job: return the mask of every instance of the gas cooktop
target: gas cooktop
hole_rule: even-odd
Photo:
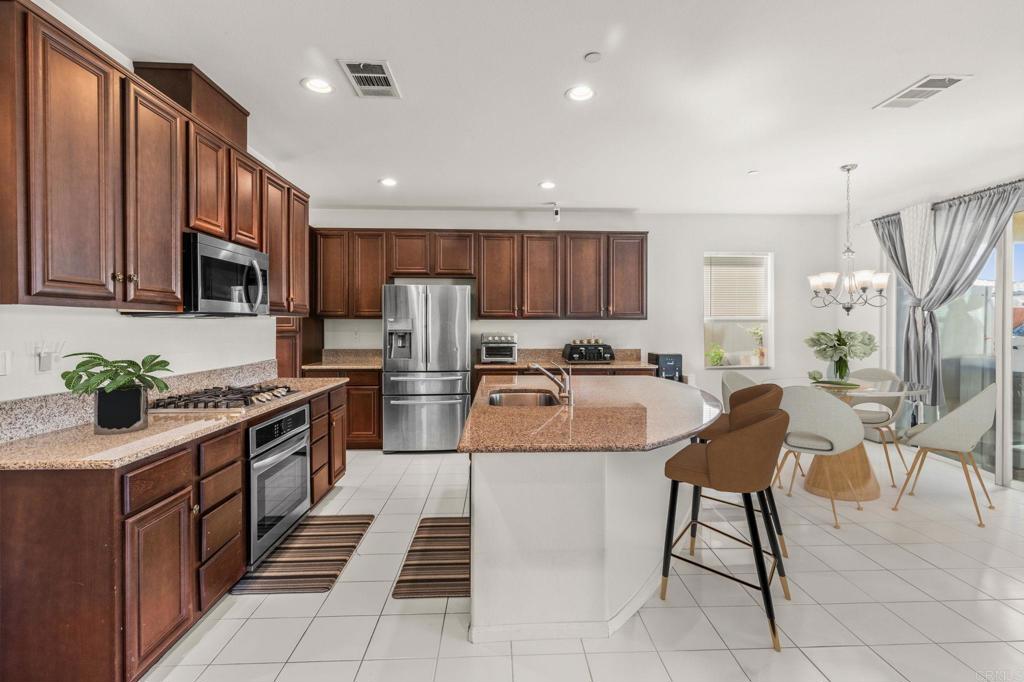
[[[236,387],[213,387],[185,394],[158,398],[151,403],[150,410],[164,412],[189,412],[197,410],[238,411],[248,407],[266,404],[296,391],[286,385],[264,384],[253,385]]]

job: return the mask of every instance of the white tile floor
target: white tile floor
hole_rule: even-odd
[[[393,600],[389,594],[418,520],[423,515],[467,514],[468,459],[459,455],[385,456],[378,451],[351,451],[347,475],[315,513],[370,513],[378,515],[337,585],[327,594],[225,597],[145,678],[147,682],[632,682],[826,680],[830,682],[1024,680],[1024,493],[990,486],[997,511],[984,510],[987,528],[977,528],[960,468],[931,461],[914,497],[904,497],[899,513],[890,510],[896,491],[883,483],[882,498],[857,512],[852,503],[839,502],[842,529],[834,530],[828,501],[796,489],[792,498],[776,492],[791,557],[786,562],[794,599],[788,603],[774,590],[784,651],[772,652],[758,593],[677,561],[667,602],[654,598],[610,640],[560,640],[473,645],[467,641],[468,599]],[[709,535],[700,560],[753,580],[750,550]],[[743,510],[705,502],[703,518],[733,533],[746,534]],[[886,472],[878,446],[867,444],[877,473]]]

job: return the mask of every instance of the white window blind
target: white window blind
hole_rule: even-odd
[[[765,319],[769,317],[770,275],[770,258],[766,255],[721,254],[704,256],[704,317],[712,319]]]

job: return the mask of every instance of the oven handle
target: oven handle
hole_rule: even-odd
[[[308,447],[308,433],[304,433],[297,437],[298,441],[296,444],[277,454],[256,459],[252,461],[251,466],[254,473],[263,470],[281,462],[303,448]]]
[[[389,404],[394,405],[428,405],[451,404],[460,404],[464,401],[460,399],[452,399],[450,400],[420,401],[414,400],[389,400]]]

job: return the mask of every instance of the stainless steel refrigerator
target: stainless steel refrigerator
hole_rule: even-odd
[[[462,285],[384,285],[383,290],[383,448],[385,452],[449,451],[457,447],[470,404],[470,287]]]

